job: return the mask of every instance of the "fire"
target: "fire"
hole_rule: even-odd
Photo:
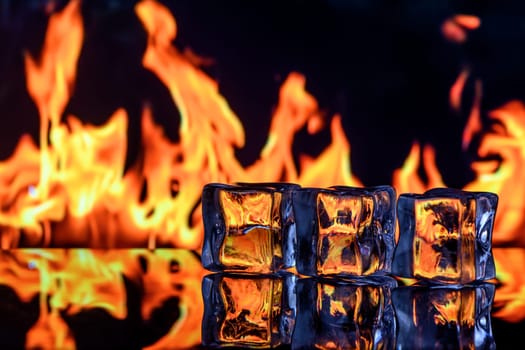
[[[54,170],[51,165],[57,160],[53,158],[53,153],[48,152],[48,135],[53,138],[54,127],[59,126],[60,117],[71,94],[76,73],[76,65],[80,52],[83,35],[82,20],[79,10],[80,0],[70,2],[64,10],[50,18],[48,31],[45,39],[43,53],[38,64],[30,55],[26,54],[27,84],[29,93],[37,105],[40,114],[41,168],[38,190],[38,195],[43,198],[47,197]]]
[[[501,285],[496,291],[495,304],[502,308],[495,315],[510,322],[517,322],[525,319],[525,293],[522,277],[515,267],[518,261],[525,259],[524,241],[522,232],[525,210],[525,187],[523,180],[525,173],[525,105],[520,101],[511,101],[496,109],[489,112],[486,119],[482,119],[479,108],[481,89],[479,81],[476,85],[476,96],[463,137],[465,148],[477,141],[475,159],[471,165],[476,178],[462,188],[469,191],[488,191],[498,194],[499,198],[493,234],[493,241],[497,278]],[[402,168],[393,173],[393,184],[399,192],[422,192],[434,187],[446,187],[442,180],[441,175],[435,161],[435,150],[427,145],[421,155],[420,145],[415,143]],[[418,174],[420,166],[420,158],[422,158],[423,166],[428,182],[423,181]]]
[[[82,42],[82,22],[77,1],[73,1],[61,12],[51,16],[43,52],[38,65],[31,56],[26,56],[26,66],[28,89],[40,113],[41,121],[40,147],[35,147],[27,137],[22,138],[14,155],[0,165],[6,172],[0,178],[3,207],[0,216],[3,248],[62,246],[82,246],[96,248],[135,247],[178,247],[198,250],[202,241],[202,229],[199,204],[201,187],[208,182],[290,181],[315,186],[327,186],[333,184],[362,185],[350,172],[350,150],[338,114],[331,119],[332,143],[317,159],[302,157],[300,171],[296,168],[291,149],[294,135],[306,125],[311,132],[317,132],[322,118],[316,99],[305,90],[305,77],[297,73],[291,73],[282,86],[266,144],[255,163],[244,168],[235,157],[235,149],[244,146],[244,132],[240,121],[218,90],[218,85],[171,44],[176,34],[176,22],[166,8],[153,1],[144,1],[137,4],[136,11],[148,34],[148,43],[143,59],[144,67],[152,71],[168,88],[181,116],[178,144],[169,141],[160,127],[155,124],[151,111],[145,106],[142,121],[142,158],[124,174],[128,118],[125,110],[117,110],[107,123],[99,127],[83,123],[76,116],[68,116],[63,122],[64,107],[73,91],[76,63]],[[327,176],[327,165],[335,169]],[[143,188],[147,189],[145,198],[141,198]],[[61,35],[65,27],[69,35]]]
[[[40,136],[37,144],[27,135],[22,137],[13,155],[0,163],[0,245],[2,249],[29,247],[40,249],[2,251],[0,255],[0,283],[14,289],[23,303],[39,297],[40,311],[38,321],[27,335],[26,345],[48,348],[75,348],[75,338],[61,315],[76,315],[87,309],[102,309],[116,319],[129,318],[125,279],[141,290],[141,320],[147,324],[156,310],[175,297],[179,302],[179,314],[162,338],[148,345],[150,349],[163,349],[176,342],[182,348],[199,343],[202,311],[200,284],[204,272],[195,253],[202,246],[203,232],[199,201],[202,187],[209,182],[294,182],[306,186],[324,187],[334,185],[363,186],[363,182],[351,173],[350,144],[342,127],[340,115],[327,116],[322,113],[315,98],[305,89],[306,79],[301,73],[291,72],[282,85],[265,145],[254,164],[243,166],[235,155],[235,150],[244,146],[245,136],[242,123],[219,92],[218,84],[196,65],[203,60],[179,51],[172,43],[176,39],[177,24],[169,10],[153,0],[141,0],[134,9],[149,37],[142,62],[168,89],[180,113],[179,142],[171,142],[155,122],[152,110],[144,106],[141,122],[142,155],[137,163],[125,170],[128,116],[124,109],[118,109],[106,123],[100,126],[89,125],[76,116],[64,115],[65,107],[74,93],[77,63],[81,51],[84,34],[79,0],[71,0],[64,9],[51,15],[41,55],[37,58],[25,54],[27,89],[38,110],[40,118]],[[525,104],[512,101],[489,114],[490,128],[486,128],[480,112],[481,86],[478,82],[475,102],[464,135],[465,149],[479,141],[478,160],[471,165],[476,178],[463,189],[496,192],[500,198],[493,239],[495,245],[519,246],[509,254],[495,250],[498,278],[502,285],[495,296],[501,307],[495,315],[514,323],[525,319],[525,283],[514,268],[516,262],[525,259],[523,234],[525,154]],[[429,188],[446,186],[437,167],[433,147],[415,142],[403,166],[392,174],[392,182],[398,193],[424,191]],[[295,164],[292,146],[296,133],[304,128],[312,135],[322,129],[326,120],[330,124],[331,144],[316,158],[300,155],[299,167]],[[475,18],[462,16],[449,20],[443,30],[461,43],[467,32],[480,26]],[[464,71],[450,92],[452,106],[457,109],[468,72]],[[138,248],[150,249],[102,250],[97,248]],[[426,176],[425,181],[417,174],[422,166]],[[158,247],[181,248],[163,250]]]
[[[173,249],[152,251],[141,249],[116,250],[68,249],[30,249],[3,251],[0,257],[0,283],[8,285],[15,290],[21,301],[26,303],[38,296],[40,306],[39,319],[27,334],[26,347],[50,349],[75,348],[75,340],[71,331],[63,318],[63,313],[68,317],[74,317],[87,310],[94,309],[102,310],[115,319],[125,320],[130,316],[127,307],[126,279],[141,291],[141,312],[142,328],[146,330],[154,312],[160,309],[171,300],[178,300],[177,309],[181,313],[172,322],[171,328],[167,326],[167,333],[155,343],[146,347],[152,349],[162,349],[176,343],[182,348],[187,348],[200,342],[200,324],[203,311],[201,296],[201,282],[204,272],[196,255],[187,250]]]

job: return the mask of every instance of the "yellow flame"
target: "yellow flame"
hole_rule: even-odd
[[[56,160],[48,151],[48,134],[51,123],[51,128],[58,125],[62,114],[72,92],[76,73],[76,66],[82,45],[83,35],[83,25],[80,10],[80,0],[71,0],[63,11],[52,15],[49,21],[43,48],[43,53],[38,63],[29,54],[25,55],[27,75],[27,86],[29,94],[37,104],[41,120],[40,129],[41,162],[40,179],[38,190],[39,195],[43,198],[47,197],[51,179],[53,175],[53,164]]]

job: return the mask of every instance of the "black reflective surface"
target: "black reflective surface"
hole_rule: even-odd
[[[203,322],[203,348],[255,348],[326,349],[496,349],[496,343],[492,327],[491,312],[496,286],[491,283],[480,283],[469,285],[404,285],[389,277],[363,278],[299,278],[289,274],[281,276],[241,275],[217,273],[206,276],[203,282],[204,313]]]

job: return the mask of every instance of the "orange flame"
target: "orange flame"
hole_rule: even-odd
[[[525,317],[525,277],[523,274],[523,267],[525,263],[525,250],[522,248],[496,248],[493,250],[495,258],[497,275],[498,280],[501,284],[496,291],[493,307],[495,311],[493,313],[494,317],[515,323],[522,322]]]
[[[267,141],[257,161],[245,168],[235,157],[235,149],[244,146],[244,131],[239,120],[218,90],[217,83],[195,66],[171,44],[176,34],[176,22],[167,9],[153,1],[146,0],[136,4],[136,12],[148,33],[148,43],[143,60],[144,66],[154,72],[168,88],[181,114],[180,142],[174,144],[164,136],[164,131],[155,124],[150,110],[145,108],[142,120],[143,158],[124,175],[126,147],[127,113],[118,109],[105,125],[98,127],[83,124],[77,117],[69,116],[64,124],[60,119],[73,88],[76,62],[81,47],[82,27],[78,2],[71,2],[61,13],[52,14],[40,67],[28,55],[26,59],[28,88],[40,112],[42,125],[39,151],[24,137],[12,158],[0,164],[0,168],[19,170],[15,173],[10,170],[2,177],[7,205],[0,211],[0,223],[7,233],[2,235],[2,248],[15,248],[22,242],[30,246],[86,246],[96,248],[119,247],[146,247],[166,246],[199,249],[203,235],[198,204],[202,186],[208,182],[291,181],[313,186],[327,186],[335,183],[360,186],[361,182],[350,173],[350,147],[337,114],[331,121],[332,144],[314,160],[302,155],[300,172],[296,167],[291,149],[294,136],[301,128],[307,127],[310,132],[318,132],[321,118],[316,99],[305,90],[305,77],[297,73],[291,73],[281,87],[278,103],[273,116]],[[40,168],[40,178],[32,171],[27,174],[19,172],[26,168]],[[71,28],[67,36],[61,36],[64,27]],[[140,198],[143,187],[147,189],[145,198]],[[326,173],[328,167],[335,169]],[[45,84],[46,79],[54,83]]]
[[[74,315],[86,309],[98,308],[104,310],[117,319],[125,319],[127,315],[124,277],[128,278],[138,288],[142,289],[142,317],[145,323],[156,309],[160,309],[167,300],[173,297],[179,298],[178,306],[180,315],[166,335],[146,348],[155,349],[163,349],[177,343],[181,348],[187,348],[200,342],[200,324],[203,311],[201,292],[201,281],[205,273],[197,256],[187,250],[172,249],[151,251],[141,249],[129,250],[55,249],[36,249],[4,251],[0,256],[0,283],[7,285],[14,289],[21,300],[26,302],[39,295],[40,305],[39,319],[27,334],[26,344],[28,348],[35,347],[50,349],[64,348],[73,349],[75,345],[73,335],[59,314],[64,312],[69,315]]]
[[[492,242],[495,247],[505,247],[505,254],[499,249],[495,256],[497,279],[502,285],[496,290],[495,303],[500,306],[505,302],[505,306],[496,315],[510,322],[517,322],[525,319],[525,288],[520,273],[515,268],[517,262],[523,260],[525,256],[523,249],[525,242],[522,232],[525,222],[525,185],[523,180],[525,176],[525,104],[520,101],[511,101],[488,113],[487,120],[482,119],[480,113],[481,84],[478,80],[475,87],[476,96],[463,135],[463,147],[468,148],[476,137],[479,141],[476,157],[471,166],[475,176],[473,180],[462,188],[468,191],[486,191],[498,194],[499,198],[492,238]],[[400,193],[409,192],[421,193],[433,187],[447,187],[442,181],[440,171],[436,165],[433,148],[429,146],[427,151],[423,153],[423,167],[428,181],[423,181],[419,175],[420,165],[420,145],[415,143],[402,168],[395,171],[393,177],[393,184]]]
[[[408,155],[402,167],[394,171],[392,178],[393,185],[396,189],[398,194],[403,193],[422,193],[429,189],[437,187],[445,187],[439,170],[435,162],[435,151],[433,147],[429,145],[425,145],[423,149],[423,154],[421,154],[421,147],[418,142],[414,142]],[[421,179],[418,173],[420,166],[420,160],[421,156],[423,161],[423,167],[427,180],[426,182]]]
[[[481,24],[481,20],[478,16],[463,14],[458,14],[446,19],[443,23],[441,27],[442,34],[450,41],[460,44],[464,44],[467,39],[468,32],[473,30],[478,29]]]

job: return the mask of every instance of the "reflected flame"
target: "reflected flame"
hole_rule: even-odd
[[[461,310],[460,299],[460,292],[456,291],[453,291],[446,294],[446,300],[432,301],[432,305],[437,311],[434,317],[434,321],[436,324],[445,325],[451,323],[459,324],[459,315]]]
[[[177,35],[177,23],[167,8],[152,0],[142,0],[134,9],[149,36],[142,64],[165,84],[181,115],[178,143],[169,141],[148,107],[144,108],[142,118],[142,157],[125,172],[128,117],[125,110],[119,108],[103,126],[85,124],[76,116],[62,116],[74,89],[77,63],[84,36],[79,0],[71,0],[64,10],[51,14],[40,58],[25,54],[28,92],[39,110],[40,134],[38,146],[27,135],[22,136],[12,156],[0,163],[0,248],[29,247],[150,248],[118,251],[46,249],[2,251],[0,255],[0,284],[10,286],[24,303],[38,295],[40,302],[39,319],[27,336],[27,346],[75,348],[74,338],[59,313],[77,314],[87,309],[101,308],[118,320],[127,318],[125,276],[143,292],[141,315],[145,322],[170,298],[179,298],[181,314],[166,335],[146,348],[163,349],[176,343],[182,348],[200,342],[200,318],[202,314],[200,283],[204,273],[197,256],[186,250],[164,250],[157,247],[171,247],[199,250],[204,238],[199,200],[203,185],[212,182],[295,182],[305,186],[327,187],[333,185],[364,186],[351,172],[350,147],[338,114],[328,118],[320,112],[316,99],[305,90],[306,81],[303,75],[292,71],[282,84],[265,145],[254,163],[244,167],[235,156],[235,150],[245,145],[245,135],[241,122],[219,91],[217,83],[196,66],[201,61],[187,53],[182,53],[172,44]],[[525,104],[513,101],[490,113],[491,129],[486,133],[479,109],[482,85],[478,82],[475,102],[463,137],[465,149],[479,139],[478,160],[471,165],[476,178],[463,189],[496,192],[500,197],[493,237],[494,244],[525,247],[525,239],[521,232],[525,215]],[[434,187],[446,187],[436,163],[434,147],[415,142],[403,166],[393,173],[392,182],[398,193],[421,192]],[[524,251],[517,249],[510,254],[495,252],[498,276],[503,285],[496,295],[496,303],[506,302],[495,314],[514,323],[525,319],[525,283],[513,266],[525,259]],[[304,127],[311,135],[323,129],[325,120],[329,120],[331,143],[315,158],[299,154],[299,168],[295,165],[292,149],[295,134]],[[479,27],[479,19],[466,16],[451,18],[445,30],[458,41],[464,40],[465,32]],[[460,108],[460,97],[467,75],[465,71],[450,94],[453,107]],[[424,181],[419,174],[421,166],[426,176]]]
[[[36,347],[46,349],[75,349],[75,341],[72,333],[62,318],[62,314],[73,316],[94,308],[103,310],[116,319],[124,320],[128,317],[126,288],[124,278],[128,279],[133,285],[141,291],[141,315],[145,327],[155,311],[162,308],[170,299],[178,298],[177,307],[179,314],[166,334],[155,343],[145,347],[149,349],[164,349],[176,344],[182,348],[187,348],[200,342],[200,324],[203,311],[201,292],[201,281],[205,273],[197,256],[187,250],[173,249],[151,251],[142,249],[118,250],[66,249],[30,249],[3,251],[0,256],[1,284],[5,284],[14,289],[21,300],[27,302],[38,295],[40,303],[40,311],[38,319],[26,336],[26,348]]]

